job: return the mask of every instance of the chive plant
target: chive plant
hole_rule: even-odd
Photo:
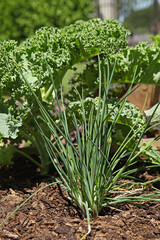
[[[136,78],[136,71],[131,85],[123,99],[118,101],[119,110],[112,121],[109,121],[109,117],[115,109],[108,110],[108,94],[113,76],[115,65],[110,73],[109,62],[104,69],[108,68],[102,72],[101,62],[99,58],[99,93],[98,104],[91,107],[88,114],[85,109],[83,94],[76,93],[79,98],[81,103],[81,120],[78,119],[75,114],[71,112],[71,120],[67,118],[67,111],[71,111],[65,105],[61,90],[61,96],[60,101],[55,87],[54,89],[56,102],[58,107],[57,115],[59,124],[57,124],[43,106],[36,95],[32,90],[28,81],[24,78],[27,84],[35,98],[40,109],[41,115],[35,119],[44,142],[45,147],[55,168],[59,175],[61,182],[57,179],[57,182],[66,189],[68,198],[77,204],[77,206],[81,209],[83,216],[86,216],[88,221],[88,232],[83,238],[90,232],[90,217],[97,218],[102,208],[113,204],[117,204],[123,202],[129,202],[129,203],[148,200],[149,201],[160,201],[157,197],[160,193],[155,190],[153,194],[144,195],[143,191],[143,187],[147,185],[153,181],[157,181],[158,179],[143,183],[139,181],[134,182],[134,174],[139,170],[136,164],[137,158],[144,150],[148,148],[148,145],[138,148],[139,144],[144,134],[149,127],[150,119],[143,128],[135,131],[130,130],[122,143],[114,153],[111,153],[112,143],[112,138],[115,127],[119,117],[127,100],[127,96],[130,94],[132,86]],[[41,127],[42,121],[50,132],[53,139],[48,138]],[[70,128],[70,120],[74,130],[74,135],[75,141],[73,142],[71,138]],[[117,181],[124,178],[129,180],[122,183]],[[49,68],[53,86],[54,82]],[[133,151],[127,151],[132,146]],[[65,139],[65,145],[62,140]]]
[[[116,106],[114,106],[112,110],[108,111],[108,94],[114,71],[114,67],[110,74],[109,63],[107,65],[107,72],[101,73],[101,65],[99,59],[99,98],[97,106],[91,107],[89,114],[87,114],[84,106],[83,92],[81,97],[77,91],[81,104],[81,120],[77,119],[75,113],[70,113],[71,116],[71,120],[67,121],[67,107],[64,102],[62,94],[60,101],[55,88],[55,96],[57,103],[59,109],[57,113],[59,118],[60,125],[57,125],[46,111],[36,97],[41,113],[40,120],[44,122],[50,131],[54,139],[54,144],[44,133],[39,124],[37,118],[36,121],[45,143],[46,150],[50,156],[51,160],[57,171],[63,183],[62,186],[69,192],[68,197],[78,205],[84,215],[88,217],[89,222],[89,215],[96,219],[99,213],[104,206],[115,204],[126,201],[127,202],[148,200],[153,201],[155,200],[153,196],[160,194],[157,192],[148,196],[137,196],[138,191],[142,190],[138,188],[139,184],[141,187],[149,184],[149,182],[143,183],[130,181],[124,184],[117,184],[118,180],[125,178],[135,179],[132,174],[138,170],[135,164],[137,163],[137,157],[149,146],[147,145],[141,148],[138,148],[140,142],[144,134],[149,127],[150,120],[147,122],[143,129],[139,129],[134,132],[132,128],[119,148],[114,154],[111,154],[112,140],[112,136],[115,126],[122,111],[128,96],[131,91],[132,83],[125,96],[122,100],[119,100],[119,110],[112,122],[108,121],[109,117]],[[75,140],[73,144],[70,136],[69,121],[72,121],[72,125],[74,129],[74,134]],[[130,145],[134,146],[132,152],[126,150]],[[135,80],[136,76],[136,70],[132,82],[133,84]],[[65,139],[66,144],[62,143],[62,138]],[[114,193],[116,196],[113,198],[109,197]],[[55,85],[51,74],[53,86]],[[102,85],[102,74],[103,76],[103,88]]]

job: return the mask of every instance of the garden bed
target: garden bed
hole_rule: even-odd
[[[155,239],[160,240],[160,199],[160,172],[159,168],[160,158],[152,144],[139,144],[143,137],[160,139],[155,133],[156,125],[152,125],[153,131],[148,135],[150,124],[159,123],[160,106],[157,105],[145,113],[145,117],[134,105],[126,101],[127,96],[132,92],[132,85],[137,83],[144,84],[160,84],[160,52],[158,47],[143,42],[132,48],[127,46],[126,38],[129,33],[121,24],[114,20],[92,19],[88,21],[80,21],[61,29],[44,27],[37,31],[34,36],[28,39],[19,45],[13,41],[0,42],[1,54],[0,108],[0,166],[4,166],[0,170],[0,239],[80,239],[88,233],[87,239]],[[109,95],[111,83],[124,83],[131,84],[123,99],[119,99],[119,91]],[[13,211],[18,208],[7,222],[2,221]],[[63,185],[63,189],[52,183],[55,181]],[[72,198],[64,192],[65,187],[72,196]],[[54,178],[59,173],[60,181]],[[88,216],[86,220],[82,215]],[[133,205],[129,205],[132,201]]]
[[[56,185],[52,185],[51,187],[48,187],[38,193],[31,199],[4,224],[0,229],[0,239],[19,239],[23,240],[32,239],[36,240],[40,239],[44,240],[55,239],[65,239],[72,240],[80,239],[87,231],[87,220],[82,218],[79,213],[78,209],[65,198],[65,192]],[[113,207],[106,208],[100,215],[97,220],[91,220],[92,229],[91,234],[86,238],[95,240],[106,239],[113,239],[117,240],[122,239],[134,239],[138,240],[149,239],[160,239],[160,203],[154,202],[150,203],[142,203],[139,207],[135,205],[125,204],[117,205]],[[38,189],[53,181],[50,177],[42,177],[37,173],[38,169],[36,169],[34,165],[25,161],[25,159],[17,159],[12,167],[1,169],[0,174],[0,222],[20,204]],[[160,171],[150,171],[152,170],[141,173],[140,177],[145,181],[150,180],[155,177],[160,177]],[[55,175],[54,169],[50,169],[50,175]],[[160,188],[160,182],[157,182],[155,187]]]

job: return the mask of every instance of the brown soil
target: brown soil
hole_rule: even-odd
[[[39,192],[32,198],[5,223],[0,229],[0,240],[7,239],[15,239],[26,240],[30,239],[39,240],[65,239],[72,240],[79,240],[87,231],[87,222],[85,218],[83,219],[77,207],[71,204],[65,197],[65,193],[56,185],[52,185]],[[102,212],[97,220],[91,220],[92,232],[87,238],[89,240],[100,240],[104,239],[109,240],[118,240],[122,239],[135,240],[153,239],[160,240],[160,203],[154,202],[150,203],[143,203],[139,206],[127,204],[123,204],[116,206],[107,208]],[[19,158],[12,167],[0,169],[0,223],[10,213],[26,199],[39,188],[44,186],[53,181],[53,179],[49,176],[44,178],[37,173],[35,167],[31,164]],[[148,171],[143,174],[144,181],[160,176],[160,171]],[[156,182],[156,187],[160,190],[160,182]],[[52,169],[50,174],[54,176],[54,170]]]

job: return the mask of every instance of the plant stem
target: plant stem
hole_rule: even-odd
[[[28,154],[23,152],[23,151],[17,149],[16,152],[22,155],[28,159],[36,165],[41,168],[41,164],[39,163],[29,155]]]

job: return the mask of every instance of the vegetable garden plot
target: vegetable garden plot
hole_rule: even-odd
[[[41,28],[34,36],[17,47],[14,41],[2,42],[1,47],[2,60],[0,63],[2,68],[0,85],[1,89],[1,115],[2,129],[0,130],[3,140],[1,144],[1,164],[6,165],[6,152],[10,153],[7,158],[8,163],[12,163],[11,161],[15,152],[20,153],[37,166],[40,170],[41,175],[47,175],[52,164],[58,176],[54,177],[54,182],[49,184],[48,187],[57,183],[66,190],[66,195],[72,206],[75,206],[81,217],[87,218],[88,231],[81,238],[85,239],[91,232],[90,218],[96,219],[107,208],[112,209],[116,205],[124,203],[153,202],[159,202],[160,192],[158,186],[159,177],[145,181],[136,175],[138,171],[142,172],[148,169],[158,169],[160,165],[160,154],[152,147],[152,143],[159,139],[159,135],[155,137],[150,144],[141,144],[142,137],[148,130],[159,124],[159,120],[155,121],[153,127],[150,124],[159,110],[159,104],[156,104],[147,121],[135,106],[127,102],[127,97],[131,94],[133,83],[153,83],[159,84],[159,59],[160,55],[159,48],[153,45],[140,44],[134,48],[128,47],[125,38],[128,33],[117,21],[112,20],[102,21],[98,19],[94,19],[87,22],[79,21],[74,24],[63,29],[49,28]],[[112,82],[123,82],[131,84],[124,97],[120,99],[109,97],[110,86]],[[39,159],[21,151],[18,147],[23,139],[29,145],[35,147],[38,152]],[[68,81],[68,94],[63,94],[63,79],[71,68],[75,72]],[[16,212],[28,201],[45,188],[43,186],[17,207]],[[77,63],[83,63],[83,68],[77,72]],[[5,139],[11,141],[6,149]],[[74,143],[69,135],[74,132]],[[10,96],[5,100],[10,91]],[[65,145],[61,140],[65,139]],[[10,214],[7,219],[14,214]],[[1,224],[5,224],[5,219]],[[111,151],[115,147],[115,151]]]

